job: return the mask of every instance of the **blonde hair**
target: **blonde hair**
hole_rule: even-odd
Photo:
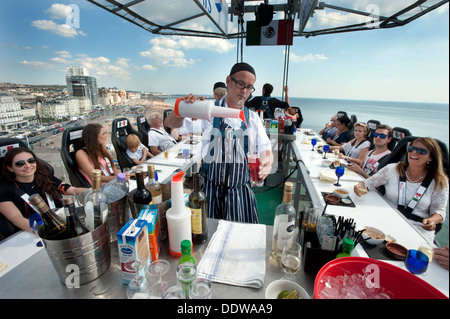
[[[364,123],[357,122],[359,123],[355,123],[354,126],[354,127],[358,126],[362,128],[363,128],[364,134],[364,136],[367,136],[369,132],[369,130],[368,126]]]
[[[126,141],[127,148],[130,149],[138,147],[141,143],[141,142],[138,136],[134,134],[131,134],[127,136]]]

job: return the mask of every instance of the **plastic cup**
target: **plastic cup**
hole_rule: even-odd
[[[260,163],[259,159],[258,154],[254,153],[248,153],[247,155],[248,163],[253,183],[253,186],[260,187],[264,186],[264,180],[259,178],[259,169]]]

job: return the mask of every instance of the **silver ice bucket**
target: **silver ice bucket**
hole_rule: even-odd
[[[43,239],[44,244],[48,255],[62,283],[68,286],[74,283],[84,284],[94,280],[103,274],[109,268],[111,261],[111,257],[109,235],[107,222],[103,224],[92,231],[86,234],[74,238],[63,240],[49,240]],[[77,278],[74,276],[80,276]]]

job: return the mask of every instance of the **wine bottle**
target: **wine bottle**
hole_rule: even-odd
[[[145,186],[151,192],[153,204],[158,204],[162,203],[162,189],[160,183],[156,180],[155,173],[155,168],[153,164],[150,164],[146,167],[148,167],[148,181]]]
[[[109,201],[106,193],[102,190],[101,185],[101,170],[97,169],[93,170],[92,187],[90,191],[85,198],[86,225],[91,231],[98,227],[105,222],[108,217],[109,213]]]
[[[191,210],[192,213],[191,218],[192,240],[193,244],[199,244],[204,243],[207,239],[207,206],[206,195],[201,191],[200,180],[200,176],[198,172],[193,175],[193,184],[194,188],[192,193],[189,196],[188,206]]]
[[[67,229],[68,233],[71,238],[75,237],[80,236],[89,232],[89,230],[86,226],[81,223],[76,212],[76,209],[73,196],[67,196],[62,199],[63,205],[67,223]]]
[[[152,196],[150,191],[145,187],[144,182],[142,171],[138,170],[135,174],[136,178],[137,186],[135,193],[133,195],[133,201],[135,204],[142,205],[149,205],[152,201]]]
[[[277,260],[280,260],[283,249],[285,245],[288,245],[292,242],[295,225],[295,221],[296,213],[295,208],[291,204],[292,195],[293,189],[293,183],[287,181],[284,186],[283,200],[282,203],[277,206],[275,213],[273,231],[272,254]]]
[[[34,194],[29,197],[29,201],[35,208],[39,210],[43,223],[39,229],[39,236],[45,239],[52,240],[58,240],[65,239],[69,238],[67,230],[67,226],[63,219],[62,219],[53,212],[39,194]]]

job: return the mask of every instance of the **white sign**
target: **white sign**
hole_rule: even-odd
[[[228,35],[228,6],[225,0],[193,0],[204,12],[209,18],[224,35]]]

